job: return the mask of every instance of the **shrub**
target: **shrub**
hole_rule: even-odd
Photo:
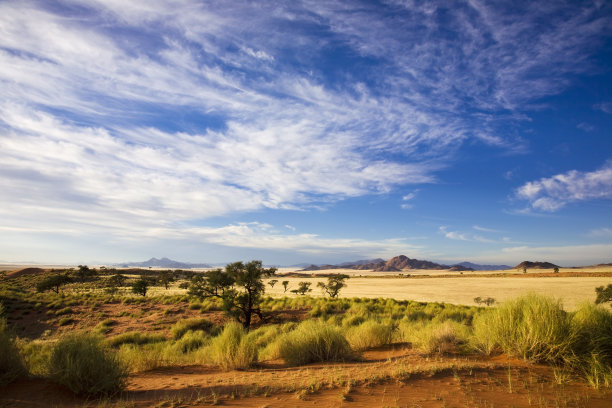
[[[87,334],[73,334],[60,339],[53,348],[50,358],[49,366],[49,374],[51,379],[66,386],[75,393],[89,396],[106,395],[112,395],[122,390],[126,386],[127,370],[120,362],[115,353],[105,348],[102,339],[98,336]]]
[[[177,321],[171,329],[171,334],[174,339],[180,339],[183,335],[189,331],[195,331],[200,330],[210,334],[217,334],[217,328],[214,323],[204,318],[191,318]]]
[[[25,369],[18,350],[12,337],[8,330],[5,319],[0,317],[0,386],[8,384],[26,373]]]
[[[305,321],[298,326],[294,331],[288,333],[279,339],[279,353],[286,363],[292,365],[299,365],[323,361],[341,361],[348,360],[353,358],[353,353],[347,340],[341,332],[339,328],[331,325],[313,321]]]
[[[65,326],[74,322],[74,319],[73,319],[69,317],[61,317],[63,318],[59,319],[58,324],[60,326]]]
[[[218,337],[213,338],[209,350],[211,359],[213,363],[226,370],[231,369],[245,369],[249,367],[256,361],[257,353],[256,347],[247,337],[247,333],[243,326],[236,322],[229,322]]]
[[[351,347],[356,350],[361,350],[369,348],[378,347],[392,343],[393,326],[381,323],[371,320],[369,320],[361,324],[348,330],[346,337]]]

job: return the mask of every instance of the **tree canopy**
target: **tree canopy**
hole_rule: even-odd
[[[226,265],[225,270],[217,269],[202,275],[197,275],[192,278],[188,293],[193,296],[201,298],[214,297],[223,300],[223,308],[226,313],[241,323],[248,329],[251,323],[253,313],[264,319],[260,307],[262,296],[265,292],[263,278],[273,276],[276,272],[277,268],[264,268],[261,261],[253,260],[247,263],[237,262]]]

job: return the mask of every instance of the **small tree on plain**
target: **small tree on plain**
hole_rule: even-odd
[[[138,294],[144,297],[146,294],[148,290],[149,286],[149,281],[142,277],[141,278],[135,281],[132,285],[132,292],[136,294]]]
[[[342,288],[346,286],[345,281],[350,278],[349,275],[343,274],[333,274],[328,277],[327,284],[320,282],[316,285],[321,288],[323,292],[327,294],[332,298],[338,298],[339,292]]]
[[[298,288],[293,290],[291,290],[291,292],[299,295],[304,295],[307,293],[312,291],[312,289],[310,289],[311,283],[312,282],[305,282],[303,281],[298,283]]]
[[[263,320],[263,315],[260,306],[265,289],[263,278],[274,276],[277,268],[263,268],[262,261],[254,260],[247,263],[237,262],[226,265],[225,270],[217,269],[209,272],[204,275],[197,275],[192,278],[188,294],[200,298],[216,297],[223,301],[223,308],[226,313],[241,323],[248,330],[254,313]]]
[[[59,294],[60,287],[66,284],[73,282],[73,279],[69,275],[65,274],[61,274],[59,275],[55,275],[45,278],[44,280],[37,284],[37,292],[43,292],[49,290],[51,290],[56,293]]]
[[[174,274],[171,271],[167,270],[161,270],[158,277],[158,282],[164,286],[166,290],[169,288],[170,283],[174,282],[175,280]]]
[[[288,288],[289,282],[290,281],[285,280],[286,281],[282,281],[282,284],[284,288],[284,292],[285,294]]]
[[[607,287],[602,286],[598,287],[595,289],[597,296],[595,303],[598,304],[603,303],[612,302],[612,284],[608,284]]]
[[[554,267],[554,273],[559,273],[559,268],[558,267]]]
[[[80,282],[84,282],[88,280],[96,277],[98,273],[96,269],[92,269],[87,266],[88,265],[78,265],[78,269],[75,273]]]
[[[272,279],[267,282],[270,287],[273,288],[278,281],[277,279]]]

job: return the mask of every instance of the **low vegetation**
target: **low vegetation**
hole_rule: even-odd
[[[53,347],[49,361],[49,377],[53,380],[64,385],[77,394],[90,396],[113,395],[125,388],[128,372],[116,355],[116,354],[105,347],[102,338],[94,335],[84,334],[73,334],[60,339]]]
[[[338,362],[357,361],[371,350],[383,347],[410,347],[425,356],[490,355],[500,353],[554,366],[559,377],[580,376],[594,388],[612,387],[612,311],[608,306],[586,303],[573,312],[565,311],[561,302],[553,298],[531,294],[498,304],[491,298],[473,299],[484,307],[367,298],[341,298],[337,295],[347,281],[342,275],[330,277],[321,287],[326,293],[325,297],[308,297],[311,282],[301,282],[294,297],[265,297],[265,286],[262,279],[275,271],[263,268],[258,260],[248,264],[237,263],[204,276],[173,273],[174,281],[163,282],[157,275],[119,274],[113,270],[92,272],[87,270],[55,272],[45,276],[27,276],[19,280],[4,279],[0,294],[0,348],[0,386],[23,376],[43,377],[64,385],[76,393],[90,397],[112,395],[124,389],[128,374],[166,366],[202,364],[215,366],[223,370],[248,370],[270,359],[293,367],[318,362]],[[22,318],[22,313],[37,313],[51,329],[33,336],[16,339],[2,315],[4,310]],[[130,294],[130,288],[140,280],[161,285],[162,294],[166,285],[189,283],[189,295]],[[136,330],[125,325],[131,319],[148,320],[152,331]],[[56,291],[48,282],[49,276],[69,278]],[[598,303],[605,303],[611,286],[596,289]],[[94,322],[87,333],[73,331],[84,321]],[[123,311],[110,313],[112,304]],[[45,285],[51,289],[38,292]],[[286,290],[289,281],[282,281]]]

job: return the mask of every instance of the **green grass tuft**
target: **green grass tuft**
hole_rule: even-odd
[[[257,355],[257,350],[255,344],[248,338],[246,330],[239,324],[235,322],[231,322],[226,324],[221,334],[217,337],[213,338],[209,347],[209,353],[211,361],[223,369],[247,369],[256,361]]]
[[[295,330],[288,333],[279,339],[278,350],[280,355],[288,365],[301,365],[314,362],[327,361],[346,361],[354,358],[354,354],[348,342],[339,328],[332,325],[313,321],[305,321],[298,326]]]
[[[102,338],[94,335],[86,334],[72,334],[61,339],[54,345],[49,362],[49,375],[51,379],[66,386],[77,394],[90,396],[113,395],[126,387],[127,370],[120,362],[115,353],[105,347]]]

